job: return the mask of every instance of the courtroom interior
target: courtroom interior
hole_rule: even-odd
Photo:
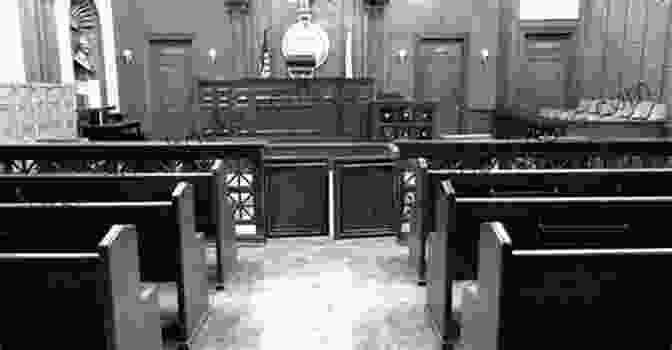
[[[665,182],[672,181],[672,123],[668,123],[672,97],[672,0],[0,0],[0,17],[5,47],[0,62],[0,325],[0,350],[55,348],[122,350],[266,350],[289,349],[364,350],[459,350],[672,348],[672,334],[663,318],[672,312],[672,285],[659,275],[672,260],[672,240],[660,232],[672,204]]]

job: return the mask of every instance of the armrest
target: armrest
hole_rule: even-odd
[[[159,291],[159,285],[152,283],[140,283],[138,298],[139,300],[138,306],[143,308],[143,315],[142,319],[137,321],[139,329],[138,334],[137,344],[142,346],[141,348],[146,349],[159,350],[163,348],[160,311],[160,307],[158,295]]]
[[[152,304],[155,299],[157,306],[158,304],[158,285],[153,283],[140,283],[139,299],[142,304]]]
[[[196,232],[196,238],[199,240],[205,240],[205,233],[203,232]]]

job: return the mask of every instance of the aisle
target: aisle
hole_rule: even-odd
[[[393,237],[335,241],[325,238],[273,239],[264,246],[240,246],[239,251],[241,265],[238,277],[232,286],[213,295],[215,311],[205,330],[193,348],[199,350],[275,350],[279,349],[372,350],[433,350],[433,337],[424,316],[424,289],[416,286],[411,279],[412,274],[407,266],[407,249],[398,245]]]

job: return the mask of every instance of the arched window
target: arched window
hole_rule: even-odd
[[[525,20],[561,19],[579,19],[579,0],[520,0],[520,19]]]

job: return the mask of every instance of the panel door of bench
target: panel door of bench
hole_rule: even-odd
[[[377,162],[375,163],[364,163],[336,164],[334,179],[335,204],[335,233],[338,238],[342,238],[373,235],[396,235],[399,230],[400,222],[400,211],[398,203],[398,169],[394,162]]]
[[[267,196],[266,200],[267,206],[267,225],[270,229],[269,236],[306,235],[326,235],[328,231],[328,167],[326,162],[284,163],[272,163],[267,164]]]

